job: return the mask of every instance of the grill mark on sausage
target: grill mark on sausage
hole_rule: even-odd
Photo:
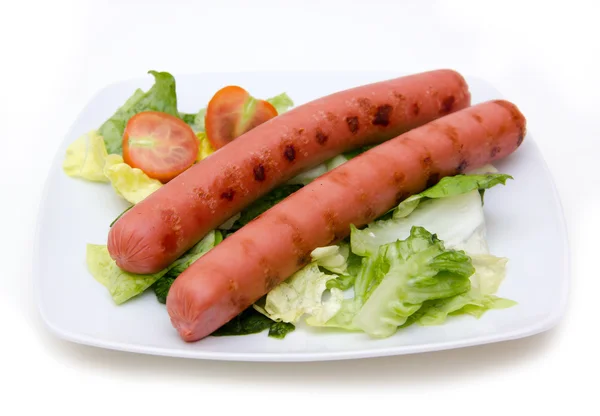
[[[265,171],[264,166],[260,163],[254,167],[253,170],[254,179],[257,181],[261,182],[265,180],[266,176],[265,175]]]
[[[402,191],[397,192],[395,197],[396,203],[396,205],[400,203],[406,199],[411,195],[409,192],[404,191],[400,190]]]
[[[512,119],[519,131],[517,142],[517,146],[520,146],[523,141],[526,134],[526,122],[524,118],[520,113],[516,106],[508,102],[501,100],[494,100],[493,102],[498,105],[502,107],[510,113]]]
[[[419,102],[415,102],[414,104],[413,102],[412,109],[411,107],[413,115],[416,116],[420,113],[420,107],[418,103]]]
[[[368,114],[369,113],[371,112],[372,105],[370,100],[366,98],[358,98],[357,101],[359,106],[361,110],[362,111]]]
[[[429,174],[426,184],[427,188],[431,187],[437,184],[440,180],[440,174],[437,172],[433,172]]]
[[[277,273],[274,273],[270,266],[268,259],[264,256],[259,256],[258,262],[261,268],[262,268],[263,274],[265,278],[264,283],[264,288],[266,292],[267,292],[274,288],[279,282],[279,277]]]
[[[321,145],[323,145],[327,142],[328,138],[328,136],[319,128],[317,128],[315,135],[316,142]]]
[[[424,169],[429,170],[431,166],[433,163],[432,159],[429,153],[421,160],[421,164]]]
[[[359,121],[357,116],[349,116],[351,117],[346,117],[346,121],[348,128],[352,134],[356,134],[358,132],[359,128]]]
[[[330,244],[338,239],[337,230],[337,224],[336,215],[331,209],[327,208],[323,211],[323,216],[326,225],[326,229],[330,232],[331,235]]]
[[[267,292],[271,291],[271,290],[277,286],[279,282],[279,278],[276,276],[272,276],[274,275],[267,274],[265,278],[264,285],[264,290]]]
[[[395,171],[393,174],[393,184],[396,186],[403,184],[406,178],[406,176],[403,172]]]
[[[300,232],[298,227],[284,214],[279,214],[276,220],[287,227],[291,230],[292,246],[293,244],[294,251],[297,257],[297,264],[300,266],[307,264],[310,260],[310,252],[312,251],[307,248],[306,243]]]
[[[348,180],[348,176],[347,172],[341,170],[332,175],[329,175],[328,178],[331,182],[334,182],[343,186],[347,186],[349,185]]]
[[[161,241],[161,245],[164,251],[170,253],[176,251],[178,247],[178,242],[181,232],[181,220],[179,216],[173,209],[165,209],[160,212],[161,219],[169,228],[169,232],[165,234]]]
[[[495,146],[491,149],[490,153],[490,157],[495,157],[499,152],[500,154],[501,148],[499,146]]]
[[[392,110],[392,105],[387,104],[377,107],[375,114],[372,120],[372,124],[375,125],[384,126],[384,127],[389,125],[389,121]]]
[[[406,100],[406,97],[402,94],[395,91],[392,93],[394,97],[395,97],[397,101],[401,102]]]
[[[235,192],[233,189],[229,188],[220,194],[221,199],[225,199],[229,201],[232,201],[234,197],[235,193]]]
[[[338,116],[331,112],[327,112],[326,115],[326,117],[327,121],[333,124],[337,123],[338,119]]]
[[[464,172],[468,166],[468,162],[466,159],[462,159],[456,169],[457,170],[457,174],[460,174]]]
[[[453,107],[456,100],[454,96],[455,95],[450,95],[443,100],[441,104],[440,110],[440,114],[449,114],[452,110]]]
[[[481,124],[482,122],[483,121],[481,116],[475,113],[470,114],[472,115],[472,116],[476,121],[477,122]]]
[[[285,145],[284,156],[287,160],[291,162],[295,160],[296,155],[296,151],[293,145],[291,144]]]

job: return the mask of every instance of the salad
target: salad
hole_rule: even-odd
[[[454,315],[468,315],[480,319],[488,310],[512,307],[517,302],[495,295],[505,277],[509,259],[495,256],[487,247],[484,208],[484,194],[497,185],[504,185],[513,178],[488,164],[482,168],[443,178],[420,193],[410,196],[388,212],[360,229],[352,226],[349,237],[334,245],[318,248],[312,251],[309,263],[270,291],[250,307],[214,332],[213,336],[247,335],[265,331],[272,338],[283,338],[298,325],[333,328],[364,333],[373,338],[387,338],[412,325],[442,325]],[[148,71],[154,78],[154,85],[147,91],[138,90],[101,125],[85,133],[67,148],[63,165],[64,172],[72,178],[105,183],[131,205],[126,211],[143,200],[195,164],[199,163],[255,127],[291,109],[295,104],[285,92],[270,98],[256,98],[240,86],[228,86],[217,91],[209,103],[199,103],[196,113],[184,113],[178,107],[175,78],[167,72]],[[341,154],[314,168],[303,172],[254,202],[207,235],[169,266],[154,274],[136,274],[120,269],[110,255],[106,245],[89,243],[86,252],[86,263],[90,274],[108,293],[114,303],[120,305],[148,291],[153,291],[158,303],[165,304],[171,285],[190,265],[258,216],[322,175],[349,161],[369,148],[365,148]],[[157,128],[167,131],[158,139],[148,132]]]

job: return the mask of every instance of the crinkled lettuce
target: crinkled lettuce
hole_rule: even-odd
[[[335,274],[342,275],[347,273],[348,264],[347,263],[350,250],[348,244],[344,243],[336,245],[318,248],[312,251],[311,254],[312,261],[322,268],[326,269]]]
[[[76,177],[92,181],[103,182],[108,182],[108,178],[104,174],[103,170],[107,153],[103,139],[96,131],[90,131],[80,137],[68,146],[63,164],[63,169],[66,174],[72,177]]]
[[[487,189],[499,184],[503,184],[511,176],[503,174],[487,174],[485,175],[460,175],[443,178],[439,183],[419,194],[415,195],[400,203],[394,211],[391,219],[374,221],[362,230],[352,229],[351,238],[351,246],[354,253],[362,256],[375,254],[380,246],[407,237],[413,225],[419,225],[437,234],[449,248],[463,249],[471,253],[484,253],[488,251],[485,236],[485,221],[480,191]]]
[[[104,174],[110,181],[116,193],[132,204],[138,203],[157,190],[163,185],[160,181],[150,178],[141,170],[137,168],[133,168],[124,162],[121,156],[117,155],[108,155],[104,168]]]
[[[418,194],[413,195],[401,202],[394,212],[393,218],[403,218],[410,214],[420,203],[428,199],[437,199],[464,194],[474,190],[478,190],[482,191],[499,184],[505,185],[507,179],[513,179],[512,176],[505,174],[476,174],[449,176],[443,178],[435,185]]]
[[[88,270],[97,281],[107,288],[113,300],[117,304],[121,304],[141,294],[158,280],[169,273],[180,273],[192,263],[217,244],[219,240],[217,233],[213,231],[180,258],[168,267],[156,273],[141,275],[127,272],[119,268],[113,259],[111,258],[106,245],[88,244],[86,252],[86,262]]]
[[[322,298],[327,289],[326,285],[329,280],[335,279],[335,275],[323,273],[315,263],[311,263],[297,272],[268,293],[263,305],[256,304],[255,308],[273,320],[280,322],[296,323],[303,315],[309,315],[312,322],[325,323],[339,311],[343,298],[343,292],[338,289],[331,289],[329,299]]]
[[[118,154],[108,154],[103,138],[95,131],[91,131],[78,139],[67,148],[66,155],[63,165],[63,169],[69,176],[82,178],[87,180],[101,182],[110,182],[117,194],[133,204],[139,202],[162,186],[160,181],[150,178],[141,169],[133,168],[125,163],[122,156]]]
[[[86,252],[86,262],[89,271],[97,281],[107,288],[113,300],[117,304],[121,304],[143,292],[166,273],[168,269],[162,270],[154,274],[140,275],[127,272],[119,268],[110,256],[106,245],[102,245],[88,244]]]
[[[369,288],[366,301],[353,319],[352,324],[374,338],[388,337],[395,333],[400,326],[428,300],[452,297],[470,291],[470,277],[475,271],[470,258],[462,251],[448,250],[444,247],[443,242],[422,227],[412,227],[409,238],[382,246],[377,257],[375,269],[371,278],[376,280],[369,285],[376,284],[375,288]]]
[[[295,322],[306,316],[306,323],[313,326],[330,327],[363,332],[374,338],[389,337],[399,329],[415,323],[422,325],[436,325],[445,322],[448,316],[466,314],[478,317],[490,309],[499,309],[513,306],[515,302],[495,295],[505,275],[507,259],[491,255],[487,245],[481,191],[508,179],[508,175],[497,175],[493,166],[473,174],[466,181],[463,174],[444,184],[443,189],[428,189],[405,216],[375,221],[361,230],[351,225],[350,246],[343,242],[337,245],[318,248],[312,252],[312,263],[296,274],[303,279],[295,282],[295,291],[286,286],[273,289],[277,312],[286,311]],[[322,309],[327,301],[338,310],[325,323],[322,317],[295,305],[309,293],[313,304]],[[317,284],[321,285],[316,293],[312,290]]]
[[[130,98],[107,120],[99,127],[98,132],[104,139],[108,153],[113,154],[122,154],[122,137],[127,123],[132,116],[143,111],[158,111],[170,114],[175,116],[179,116],[177,109],[177,102],[176,85],[174,77],[167,72],[159,72],[151,70],[147,72],[155,77],[154,85],[145,93],[140,89],[136,90]]]
[[[278,114],[281,114],[287,111],[294,106],[294,103],[290,97],[284,92],[274,97],[268,98],[266,101],[270,103],[276,109]]]
[[[471,277],[471,289],[466,293],[453,297],[426,302],[413,320],[421,325],[439,325],[444,323],[448,316],[466,314],[479,318],[487,311],[493,309],[503,309],[516,305],[515,301],[494,296],[505,276],[508,259],[487,254],[471,256],[475,272]]]

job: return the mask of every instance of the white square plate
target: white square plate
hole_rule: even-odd
[[[114,304],[105,288],[95,281],[85,267],[85,249],[87,243],[105,244],[110,223],[126,206],[108,184],[97,184],[66,177],[61,167],[66,147],[82,134],[100,125],[139,87],[146,89],[152,85],[152,76],[113,84],[99,92],[80,114],[57,152],[48,178],[40,210],[34,257],[34,276],[39,308],[44,321],[55,334],[70,341],[106,348],[151,354],[207,359],[262,361],[305,361],[359,358],[413,353],[462,347],[526,337],[549,329],[558,322],[564,311],[568,289],[568,246],[561,206],[551,176],[529,132],[520,150],[496,165],[501,171],[513,175],[515,179],[486,193],[485,208],[489,243],[492,254],[510,258],[507,276],[498,294],[517,301],[518,305],[507,310],[491,311],[478,320],[469,316],[452,317],[445,325],[430,327],[412,326],[387,339],[374,340],[362,334],[326,331],[300,327],[283,340],[269,338],[266,333],[236,337],[209,337],[197,343],[183,343],[171,325],[164,305],[158,303],[152,290],[120,306]],[[257,97],[270,97],[286,90],[297,105],[342,89],[403,75],[399,73],[382,72],[272,73],[234,73],[182,75],[175,74],[180,111],[193,112],[206,105],[214,92],[228,84],[242,85]],[[467,76],[474,103],[504,97],[487,82]]]

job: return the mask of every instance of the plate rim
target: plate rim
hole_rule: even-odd
[[[232,352],[214,352],[157,347],[120,342],[108,341],[62,329],[50,320],[44,310],[44,303],[39,281],[41,274],[41,231],[44,221],[53,171],[61,168],[63,155],[61,151],[85,112],[86,108],[107,90],[138,80],[142,83],[143,77],[133,77],[112,82],[97,90],[82,108],[68,128],[54,153],[53,159],[43,184],[34,231],[34,241],[32,253],[32,276],[34,297],[38,313],[48,330],[61,339],[78,344],[111,350],[148,355],[220,361],[275,362],[295,362],[330,361],[395,356],[463,348],[525,338],[545,332],[557,326],[565,315],[571,291],[571,247],[564,209],[555,180],[543,153],[534,139],[528,125],[527,134],[530,144],[539,155],[545,173],[550,183],[561,239],[563,265],[560,295],[556,307],[542,319],[532,324],[513,330],[478,336],[452,341],[378,348],[369,348],[353,351],[303,352],[290,353]],[[409,73],[400,71],[378,70],[360,71],[356,70],[340,71],[243,71],[171,72],[176,79],[180,76],[207,76],[211,74],[266,74],[270,73],[287,74],[300,73],[304,74],[345,73],[395,74],[400,77]],[[461,72],[465,78],[486,83],[496,89],[493,84],[480,77]]]

